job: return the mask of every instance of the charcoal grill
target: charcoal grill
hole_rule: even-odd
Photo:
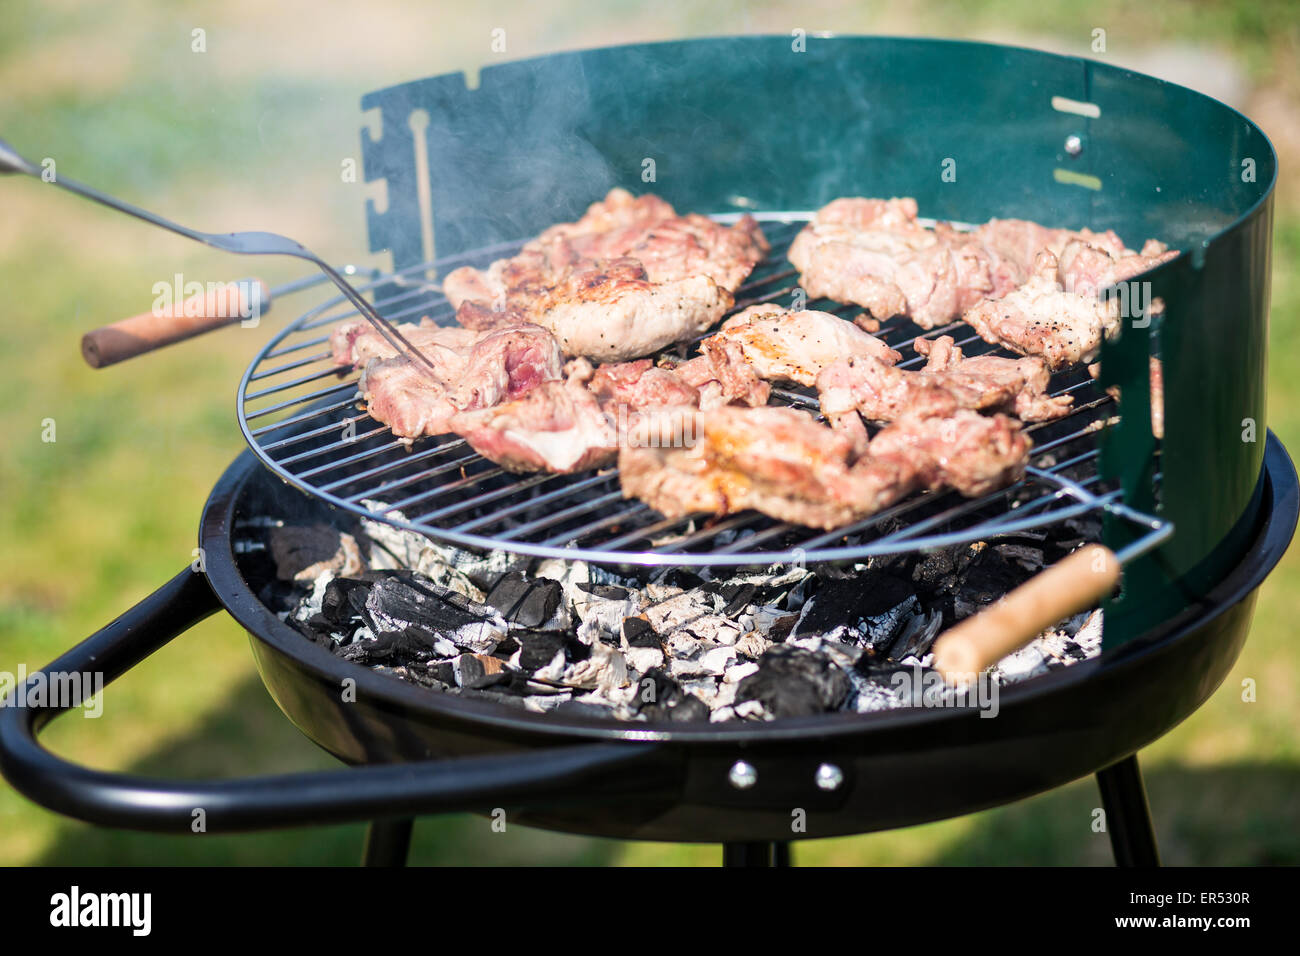
[[[728,218],[754,211],[775,247],[738,296],[738,306],[790,297],[796,281],[783,252],[809,211],[840,195],[913,195],[931,216],[968,223],[999,216],[1114,229],[1130,241],[1154,234],[1187,253],[1142,277],[1166,307],[1104,345],[1099,383],[1078,370],[1054,377],[1052,390],[1077,398],[1068,419],[1033,427],[1034,465],[1020,485],[976,501],[924,494],[836,533],[812,532],[744,513],[717,522],[669,521],[621,495],[612,471],[565,477],[506,475],[453,439],[428,439],[406,448],[356,406],[355,379],[327,366],[328,331],[352,314],[339,299],[324,301],[288,325],[256,357],[238,386],[238,418],[250,445],[216,485],[202,519],[205,574],[187,571],[46,669],[103,672],[107,682],[203,617],[223,607],[247,628],[261,675],[280,708],[314,741],[354,768],[332,773],[201,783],[138,779],[76,767],[42,750],[34,735],[57,711],[8,709],[0,717],[0,768],[17,789],[54,810],[106,825],[188,832],[195,807],[206,810],[209,832],[372,819],[371,863],[402,859],[412,815],[504,806],[516,821],[575,832],[656,840],[724,841],[730,862],[780,862],[794,807],[807,811],[807,838],[904,826],[997,805],[1097,772],[1119,862],[1155,862],[1154,843],[1134,753],[1194,711],[1223,680],[1245,640],[1257,587],[1283,553],[1297,522],[1297,479],[1283,447],[1265,430],[1264,397],[1271,205],[1277,158],[1260,130],[1233,110],[1189,90],[1085,60],[985,44],[852,37],[806,39],[749,37],[627,47],[560,55],[485,69],[475,91],[459,75],[434,77],[366,96],[374,120],[362,139],[367,179],[386,183],[386,208],[367,207],[371,251],[390,251],[395,269],[364,287],[387,319],[451,318],[435,282],[453,266],[488,262],[617,185],[643,191],[644,159],[655,159],[654,190],[678,207]],[[260,602],[247,558],[234,549],[235,529],[258,514],[326,521],[332,508],[369,515],[459,546],[622,565],[738,566],[787,561],[828,562],[940,547],[1101,511],[1105,543],[1130,560],[1121,594],[1105,603],[1104,652],[1097,658],[1005,689],[994,721],[969,710],[920,709],[730,725],[663,725],[511,711],[484,701],[444,697],[350,664],[309,643]],[[1147,365],[1152,354],[1165,361],[1165,438],[1152,435]],[[922,333],[898,321],[881,333],[896,348]],[[984,347],[963,325],[928,332],[953,335],[971,352]],[[794,388],[778,395],[795,406],[816,403]],[[357,701],[342,702],[343,681],[355,681]],[[1105,389],[1118,386],[1123,416]]]

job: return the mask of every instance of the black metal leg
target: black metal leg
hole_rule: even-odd
[[[788,842],[741,842],[739,843],[724,843],[723,848],[723,867],[786,867],[791,865],[790,846]]]
[[[413,826],[413,818],[392,820],[378,820],[371,822],[368,828],[363,854],[363,865],[367,867],[396,867],[405,866],[409,850]]]
[[[1147,797],[1136,755],[1134,754],[1096,774],[1106,816],[1107,831],[1110,837],[1116,865],[1120,867],[1154,867],[1161,866]]]

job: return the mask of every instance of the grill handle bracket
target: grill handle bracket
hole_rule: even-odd
[[[592,743],[511,753],[226,780],[178,781],[106,772],[77,765],[46,750],[36,738],[55,716],[83,702],[61,701],[58,706],[33,692],[0,706],[0,771],[13,787],[38,804],[59,813],[99,825],[162,832],[191,833],[202,816],[207,833],[234,832],[455,812],[485,811],[495,807],[541,809],[681,790],[684,764],[656,743]],[[173,639],[222,607],[203,574],[186,569],[123,615],[34,674],[14,694],[39,686],[52,687],[51,676],[87,675],[108,684]]]

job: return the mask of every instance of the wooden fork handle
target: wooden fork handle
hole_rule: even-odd
[[[1092,607],[1113,591],[1120,578],[1120,563],[1112,551],[1098,543],[1079,549],[1038,574],[985,609],[957,624],[939,638],[934,645],[934,665],[949,684],[965,684],[1008,654],[1023,647],[1043,631],[1075,613]]]
[[[259,279],[245,279],[215,287],[166,308],[143,313],[88,332],[82,337],[81,346],[84,359],[92,368],[102,368],[188,338],[263,314],[271,305],[271,295],[266,283]]]

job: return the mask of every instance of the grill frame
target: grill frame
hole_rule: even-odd
[[[1029,469],[1023,481],[975,500],[949,493],[918,493],[876,514],[832,532],[803,529],[747,511],[714,520],[704,514],[667,520],[641,502],[625,502],[619,490],[616,467],[569,475],[536,474],[513,477],[478,456],[455,436],[419,439],[408,447],[363,412],[352,414],[355,371],[338,377],[326,349],[329,329],[358,315],[337,295],[305,312],[268,341],[246,368],[237,393],[238,422],[252,451],[281,479],[345,511],[429,537],[440,544],[482,552],[503,551],[533,558],[586,561],[602,565],[722,567],[849,562],[950,546],[1044,526],[1100,510],[1116,516],[1135,529],[1123,558],[1150,550],[1173,533],[1167,521],[1123,507],[1118,494],[1099,480],[1094,431],[1103,426],[1116,404],[1075,368],[1054,376],[1052,394],[1076,393],[1076,407],[1061,420],[1027,426],[1026,432],[1050,434],[1051,439],[1031,450],[1030,463],[1068,449],[1066,461]],[[411,321],[426,314],[442,325],[455,320],[446,298],[420,276],[441,275],[466,262],[481,266],[518,248],[522,240],[415,266],[367,281],[361,292],[411,287],[374,303],[391,322]],[[788,299],[798,288],[796,272],[784,258],[789,245],[810,213],[757,213],[773,248],[738,292],[730,315],[754,304]],[[950,334],[971,354],[1013,354],[992,348],[959,321],[927,331],[899,318],[883,324],[879,336],[906,355],[899,367],[915,367],[925,360],[910,350],[916,338]],[[817,401],[808,389],[773,389],[777,402],[817,412]],[[816,299],[806,305],[851,319],[861,308]],[[708,332],[663,354],[687,355]],[[322,382],[307,395],[256,404]],[[771,541],[792,542],[770,551],[752,546]],[[951,529],[952,521],[983,513],[984,517]],[[382,510],[368,505],[390,492]],[[343,471],[352,464],[362,468],[356,476]],[[270,387],[262,384],[282,376],[292,376]],[[426,503],[449,497],[430,512]],[[448,528],[440,520],[462,515]],[[477,505],[492,503],[485,515]],[[590,537],[610,528],[604,539]],[[282,420],[259,421],[279,413]],[[410,508],[425,502],[414,517]],[[575,529],[572,518],[586,519]]]

